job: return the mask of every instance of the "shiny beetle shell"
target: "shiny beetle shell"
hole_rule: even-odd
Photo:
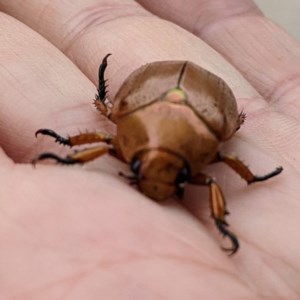
[[[225,163],[237,173],[249,184],[267,180],[281,173],[284,168],[280,167],[262,176],[254,175],[248,167],[240,160],[234,156],[223,154],[219,151],[220,144],[230,138],[244,121],[244,113],[239,114],[234,96],[227,84],[220,78],[206,70],[190,62],[182,61],[167,61],[150,63],[133,72],[124,83],[116,95],[112,111],[110,103],[106,96],[106,82],[104,75],[110,53],[103,58],[99,68],[99,85],[94,103],[99,110],[117,124],[117,136],[102,132],[88,132],[66,138],[61,136],[51,129],[40,129],[35,133],[51,136],[60,144],[71,146],[102,142],[102,145],[84,149],[63,157],[50,152],[41,153],[34,159],[33,163],[46,159],[52,159],[63,164],[70,164],[85,163],[105,154],[110,154],[129,164],[133,175],[126,176],[132,183],[137,185],[142,193],[151,198],[160,201],[175,195],[182,198],[186,183],[208,186],[210,190],[210,201],[211,215],[217,228],[222,235],[229,238],[232,244],[231,248],[222,248],[232,254],[239,249],[239,241],[235,234],[228,229],[229,224],[226,219],[228,212],[224,196],[219,186],[212,177],[201,172],[204,166],[212,163],[221,162]]]
[[[139,150],[161,148],[173,151],[187,160],[193,174],[199,172],[204,165],[210,162],[218,149],[219,143],[230,138],[238,127],[239,117],[235,98],[230,88],[222,79],[193,63],[180,61],[166,61],[162,62],[154,62],[141,67],[130,75],[120,88],[115,98],[111,118],[118,126],[117,140],[119,150],[126,161],[130,161]]]

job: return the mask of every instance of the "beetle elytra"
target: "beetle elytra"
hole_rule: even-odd
[[[65,157],[60,157],[53,153],[42,153],[35,158],[34,162],[49,158],[63,164],[74,164],[88,162],[104,154],[108,153],[129,164],[134,175],[129,178],[132,182],[136,183],[142,193],[151,198],[160,201],[175,195],[182,197],[185,183],[209,186],[210,192],[211,214],[217,228],[221,234],[230,239],[232,246],[227,249],[231,255],[239,249],[239,243],[235,234],[228,229],[228,224],[225,219],[227,213],[225,200],[222,191],[214,179],[202,172],[204,166],[221,161],[226,164],[239,174],[248,184],[266,180],[282,172],[283,168],[279,167],[264,176],[256,176],[236,157],[219,153],[220,144],[231,138],[244,121],[244,114],[238,112],[236,100],[230,88],[222,79],[191,62],[185,61],[164,61],[155,62],[142,66],[131,74],[120,88],[116,96],[112,107],[107,98],[107,89],[104,77],[109,54],[103,58],[99,68],[99,83],[95,103],[96,107],[118,125],[116,136],[101,132],[89,132],[65,138],[50,129],[40,129],[36,133],[50,136],[63,145],[75,146],[90,143],[103,142],[102,145],[78,151]]]

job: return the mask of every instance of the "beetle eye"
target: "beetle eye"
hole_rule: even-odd
[[[138,174],[140,166],[140,164],[141,164],[139,159],[137,158],[139,157],[136,157],[132,159],[130,166],[132,172],[136,174]]]
[[[189,168],[186,166],[184,167],[180,170],[178,174],[175,183],[176,181],[176,185],[177,184],[185,183],[187,181],[190,174]]]

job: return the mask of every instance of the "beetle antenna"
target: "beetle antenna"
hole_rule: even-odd
[[[188,62],[186,61],[183,65],[180,71],[179,78],[178,77],[177,87],[179,88],[182,78]]]

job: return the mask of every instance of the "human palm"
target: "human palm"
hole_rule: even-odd
[[[150,10],[177,23],[200,36],[202,40],[173,24],[152,16],[133,1],[80,1],[72,2],[52,1],[46,5],[38,1],[0,1],[0,9],[29,25],[32,29],[5,14],[1,15],[0,87],[1,91],[0,142],[3,150],[0,154],[0,199],[1,203],[0,234],[0,283],[1,299],[275,299],[298,299],[300,294],[299,283],[300,260],[299,256],[300,238],[297,232],[299,225],[299,212],[297,179],[299,175],[299,106],[296,101],[299,93],[300,46],[278,28],[262,17],[248,1],[238,1],[234,7],[211,7],[216,1],[188,1],[183,8],[180,3],[172,2],[166,11],[158,1],[139,1]],[[241,248],[235,256],[229,258],[219,247],[227,241],[220,238],[209,217],[208,195],[204,188],[188,187],[182,204],[173,199],[159,205],[140,193],[118,176],[118,171],[129,172],[128,167],[114,158],[104,157],[88,165],[67,167],[41,163],[35,168],[28,162],[42,151],[52,151],[62,155],[73,150],[60,148],[48,137],[34,138],[34,132],[40,128],[51,128],[62,134],[76,134],[81,130],[100,130],[115,133],[115,126],[93,108],[92,101],[96,88],[98,66],[103,56],[109,52],[113,53],[106,75],[109,80],[109,95],[113,98],[120,85],[133,70],[145,63],[157,60],[190,60],[222,77],[234,91],[239,106],[247,115],[246,123],[222,151],[236,154],[246,162],[254,173],[265,174],[281,164],[285,170],[281,175],[268,181],[247,187],[233,172],[221,165],[211,166],[205,171],[215,177],[223,189],[231,215],[228,221],[240,240]],[[225,61],[213,48],[229,60],[232,65]],[[197,12],[207,12],[197,20]],[[46,37],[50,42],[42,38],[36,31]]]

